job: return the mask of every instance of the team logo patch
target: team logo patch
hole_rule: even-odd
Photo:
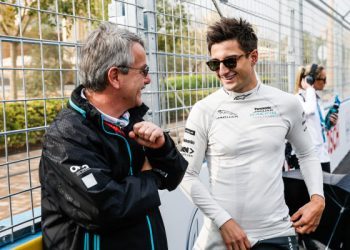
[[[96,185],[97,183],[97,182],[93,174],[91,173],[87,175],[82,178],[81,179],[87,188],[90,188]]]
[[[192,140],[184,139],[183,142],[185,143],[194,144],[196,143]]]
[[[185,128],[185,133],[187,133],[191,135],[195,135],[195,131],[187,128]]]
[[[194,150],[192,148],[188,147],[182,147],[180,151],[182,152],[184,156],[192,157],[194,152]]]
[[[73,173],[74,173],[78,176],[79,176],[84,173],[90,169],[88,165],[87,164],[83,164],[85,165],[79,166],[74,165],[70,167],[70,171]]]
[[[224,110],[218,110],[216,113],[216,119],[223,119],[234,118],[238,118],[238,115],[237,114],[230,111]]]
[[[265,106],[267,107],[258,107],[254,108],[254,110],[250,115],[250,117],[257,118],[278,117],[278,113],[270,106]]]
[[[243,100],[252,94],[253,93],[248,93],[250,94],[246,94],[240,95],[235,97],[234,100]]]

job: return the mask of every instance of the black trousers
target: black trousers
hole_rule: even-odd
[[[283,237],[278,237],[259,241],[258,243],[251,248],[251,250],[299,250],[298,242],[297,240],[297,236],[287,236]]]

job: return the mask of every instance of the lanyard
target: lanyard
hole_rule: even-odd
[[[322,134],[323,142],[326,142],[325,133],[325,121],[322,114],[321,109],[319,105],[318,99],[317,101],[316,99],[318,113],[319,113],[321,128],[322,128],[322,132],[321,132]]]

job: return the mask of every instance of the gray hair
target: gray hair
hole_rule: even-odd
[[[144,47],[144,42],[139,36],[125,29],[118,28],[116,24],[104,22],[95,30],[90,33],[80,51],[79,76],[80,83],[84,84],[84,87],[95,91],[101,91],[105,89],[108,83],[107,78],[107,73],[110,68],[114,66],[129,66],[134,63],[134,59],[131,48],[134,43],[138,43]]]

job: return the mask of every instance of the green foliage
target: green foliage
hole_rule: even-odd
[[[189,15],[182,3],[172,3],[168,0],[163,1],[157,1],[156,6],[158,13],[162,13],[162,15],[157,15],[157,29],[162,31],[163,35],[158,37],[158,51],[176,52],[176,48],[181,48],[181,36],[188,36]],[[187,48],[184,45],[183,48]]]
[[[166,121],[166,122],[170,123],[176,121],[182,121],[187,119],[189,112],[190,107],[194,105],[198,101],[204,98],[218,89],[216,88],[209,88],[211,89],[200,90],[202,89],[192,90],[187,90],[183,91],[171,92],[161,96],[162,102],[165,107],[161,109],[173,109],[173,110],[165,113],[165,117],[163,117]],[[178,100],[181,99],[182,103]]]
[[[163,79],[163,81],[161,81],[161,86],[162,90],[190,90],[206,88],[218,87],[220,84],[218,78],[213,75],[181,75],[183,76],[171,77],[166,78],[168,79]]]
[[[51,123],[62,107],[62,100],[48,100],[46,101],[34,101],[10,103],[6,103],[5,107],[0,105],[0,112],[1,116],[6,118],[6,123],[4,123],[4,119],[0,119],[0,133],[4,133],[6,128],[7,132],[26,129],[26,124],[25,117],[27,117],[27,129],[41,127],[45,126],[45,116],[48,125]],[[27,137],[26,132],[20,132],[7,135],[7,148],[8,152],[17,151],[26,147],[26,139]],[[28,132],[28,140],[29,146],[35,146],[41,143],[41,140],[44,133],[44,129],[39,129]],[[0,135],[0,152],[5,151],[5,135]]]
[[[160,96],[161,100],[160,101],[162,110],[172,110],[165,113],[165,117],[162,117],[168,122],[172,122],[186,119],[189,112],[190,107],[194,105],[198,101],[202,99],[215,91],[220,87],[220,83],[218,79],[213,75],[182,75],[184,76],[170,77],[161,81],[161,85],[162,91],[166,91],[166,93]]]

